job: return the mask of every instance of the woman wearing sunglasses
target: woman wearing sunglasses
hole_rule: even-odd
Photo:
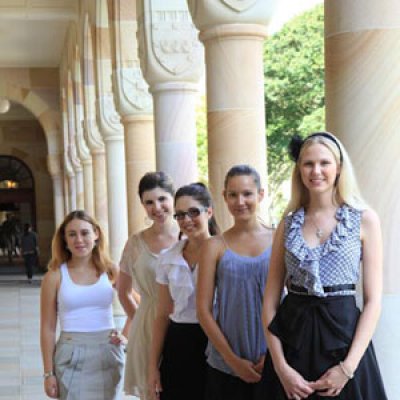
[[[208,370],[207,375],[206,400],[251,400],[255,398],[261,376],[266,348],[261,317],[263,295],[268,269],[272,236],[272,230],[266,227],[257,217],[257,210],[264,194],[257,171],[247,165],[239,165],[231,168],[226,176],[224,186],[224,198],[235,224],[222,234],[208,241],[202,252],[199,270],[197,305],[199,321],[210,341],[207,353]]]
[[[217,227],[213,215],[211,197],[206,187],[198,182],[180,188],[175,195],[175,212],[174,217],[178,222],[181,232],[185,238],[179,242],[162,256],[157,273],[157,280],[159,288],[159,297],[156,318],[154,324],[152,345],[149,366],[149,389],[153,399],[170,400],[179,400],[183,399],[204,400],[205,373],[206,369],[205,356],[205,351],[207,340],[197,320],[195,298],[196,294],[197,268],[201,249],[204,242],[212,235],[216,234]]]

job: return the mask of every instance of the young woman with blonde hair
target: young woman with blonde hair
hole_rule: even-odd
[[[375,212],[365,204],[359,192],[349,157],[340,141],[329,132],[317,132],[303,140],[297,138],[291,142],[291,155],[295,163],[292,178],[292,198],[276,233],[271,256],[270,271],[264,298],[263,317],[269,350],[267,355],[262,379],[263,387],[259,399],[290,400],[310,399],[315,400],[330,397],[343,400],[386,400],[386,396],[371,341],[380,314],[382,286],[382,244],[379,218]],[[362,264],[363,308],[361,313],[356,306],[355,299],[356,285],[360,276],[360,259]],[[288,294],[281,304],[281,291],[286,284]]]
[[[109,400],[118,398],[124,363],[122,340],[115,330],[112,309],[113,289],[112,285],[118,277],[118,267],[112,264],[106,252],[104,235],[98,223],[84,211],[79,210],[69,213],[55,233],[52,244],[52,258],[49,264],[49,270],[43,280],[41,290],[41,329],[40,333],[41,347],[44,369],[44,388],[47,396],[62,399]],[[56,333],[57,319],[59,320],[61,332],[56,344]]]

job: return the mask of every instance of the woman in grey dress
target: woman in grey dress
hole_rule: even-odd
[[[44,371],[44,388],[47,396],[64,400],[113,400],[118,398],[124,363],[122,340],[115,330],[112,309],[113,289],[112,285],[118,276],[118,267],[112,264],[105,251],[105,239],[100,226],[84,211],[78,210],[70,213],[56,231],[52,244],[52,258],[49,264],[49,270],[43,280],[41,290],[40,337]],[[59,320],[61,333],[56,345],[56,331],[57,319]]]

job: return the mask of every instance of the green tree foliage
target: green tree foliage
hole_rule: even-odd
[[[204,95],[198,98],[198,103],[196,109],[196,120],[197,142],[197,158],[198,164],[199,180],[207,185],[208,181],[208,151],[207,130],[206,99]]]
[[[264,64],[268,157],[269,179],[269,191],[272,201],[275,218],[279,218],[286,202],[283,188],[287,183],[292,165],[287,154],[287,146],[291,136],[296,133],[305,136],[311,132],[324,129],[325,123],[324,88],[324,23],[323,6],[321,5],[293,19],[278,32],[266,40],[264,51]]]

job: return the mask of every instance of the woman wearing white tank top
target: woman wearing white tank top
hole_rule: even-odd
[[[41,347],[44,370],[44,388],[47,396],[64,400],[106,400],[117,399],[121,381],[124,363],[124,356],[121,336],[115,332],[112,311],[113,285],[118,275],[118,269],[109,259],[105,251],[105,239],[100,226],[84,211],[78,210],[70,213],[56,231],[52,244],[52,258],[49,264],[49,271],[43,279],[41,291]],[[56,344],[56,334],[57,318],[59,322],[61,332]]]

